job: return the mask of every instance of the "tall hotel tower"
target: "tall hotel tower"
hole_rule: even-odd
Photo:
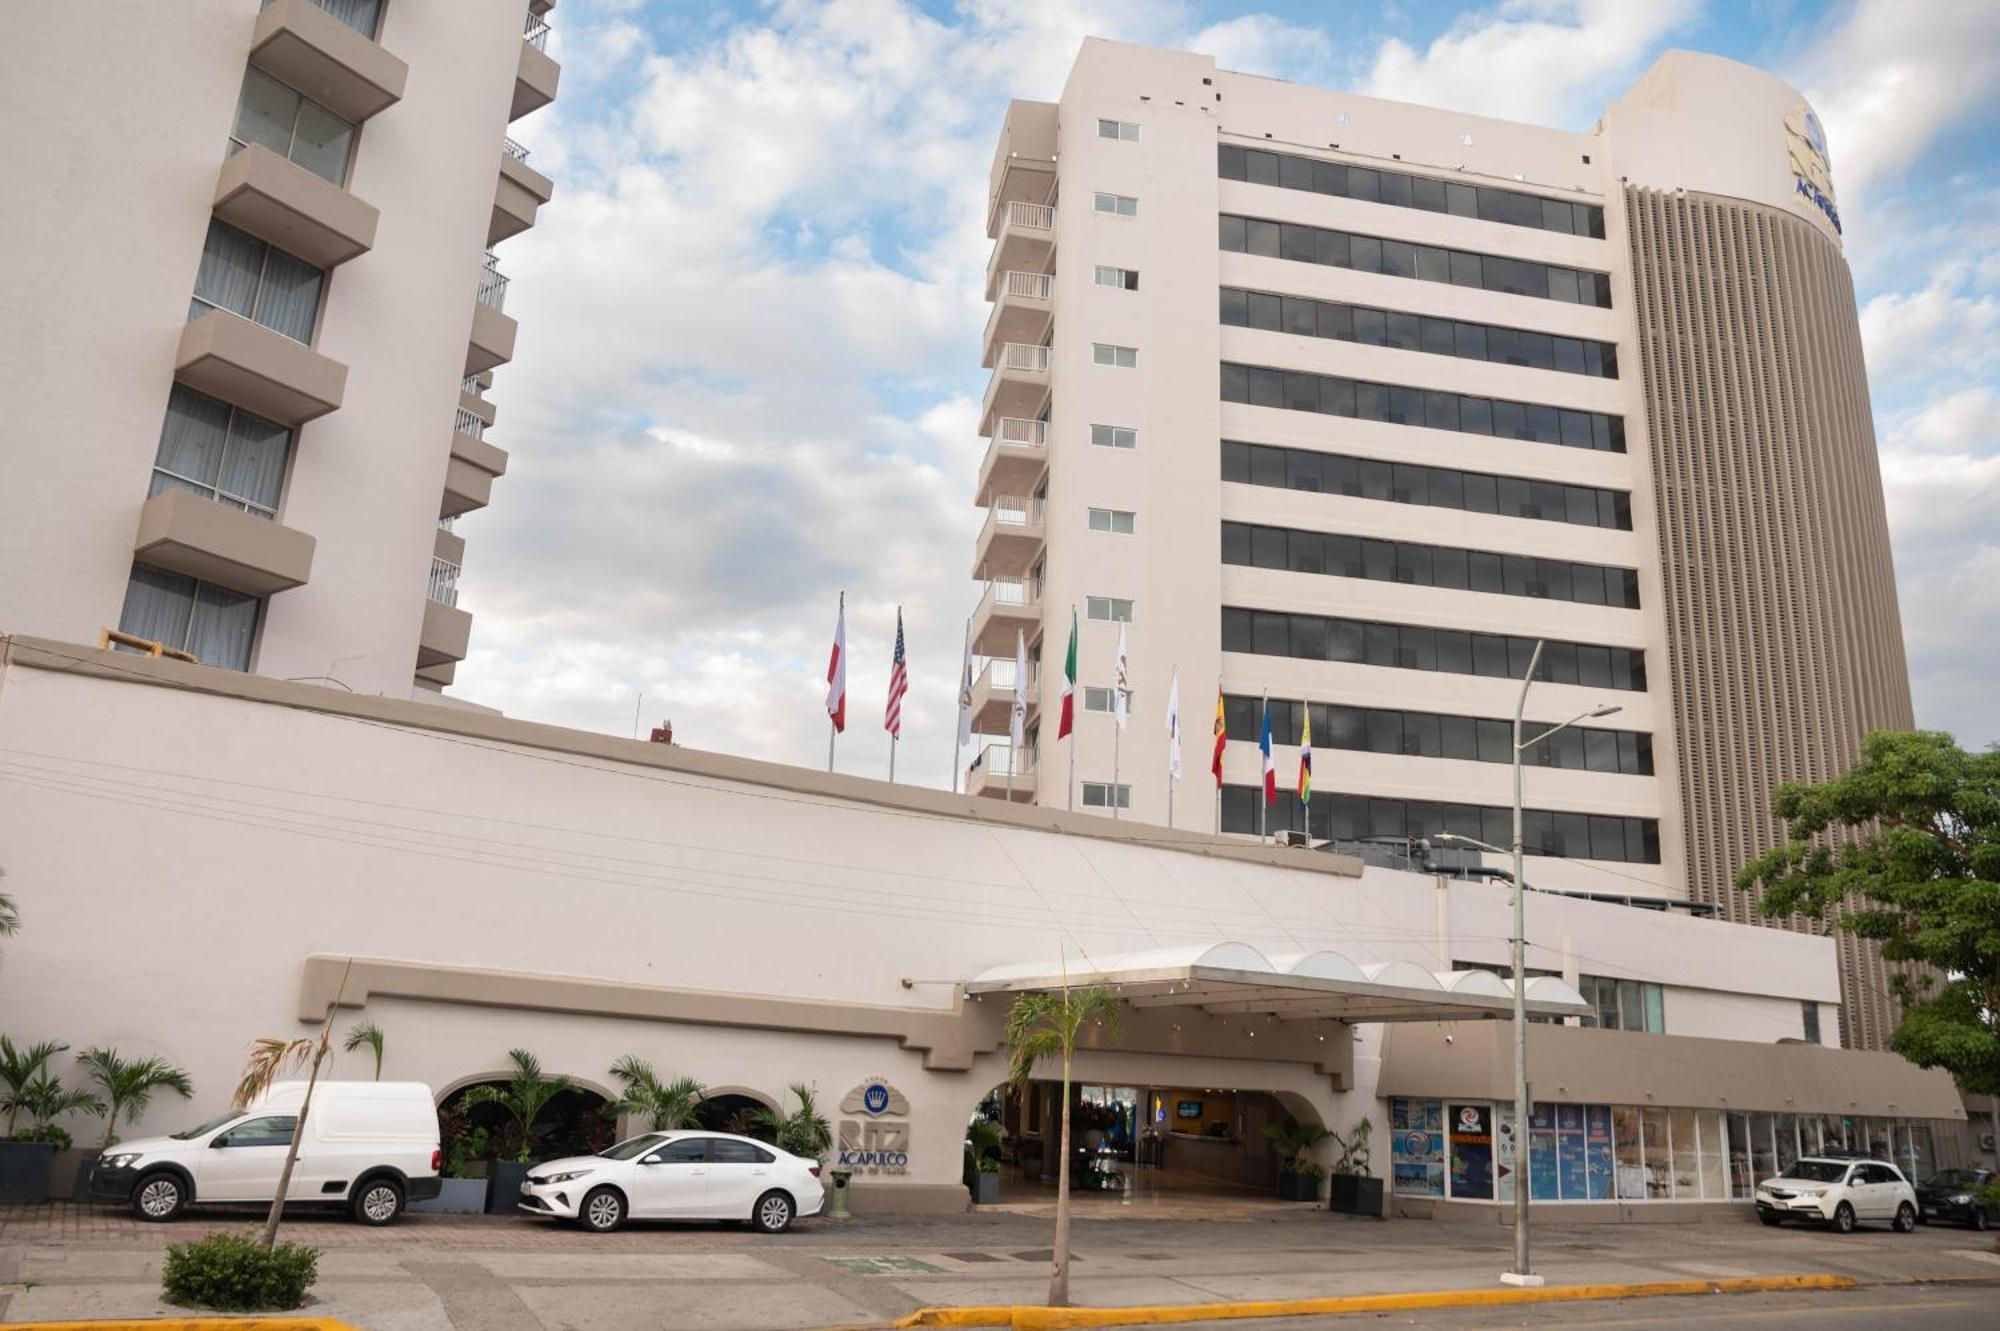
[[[1548,726],[1616,706],[1533,750],[1525,787],[1528,882],[1543,889],[1708,903],[1732,921],[1756,918],[1732,875],[1781,835],[1768,801],[1779,782],[1837,775],[1868,731],[1913,723],[1854,296],[1821,126],[1799,93],[1764,72],[1709,55],[1667,53],[1585,134],[1533,127],[1229,73],[1204,56],[1087,41],[1058,103],[1013,102],[991,167],[984,458],[977,484],[975,651],[993,658],[974,690],[980,730],[1007,732],[1018,634],[1032,663],[1025,751],[995,742],[970,777],[977,792],[1166,823],[1191,829],[1393,839],[1450,831],[1504,846],[1510,839],[1510,722],[1535,641],[1545,643],[1526,716]],[[1844,1043],[1879,1048],[1896,1019],[1880,957],[1843,937]],[[1074,753],[1056,723],[1072,614],[1081,628]],[[1164,705],[1178,670],[1185,774],[1170,784]],[[1128,641],[1131,719],[1121,734],[1111,714],[1120,623]],[[1267,694],[1280,798],[1264,807],[1258,742]],[[1309,815],[1293,793],[1306,712],[1316,759]],[[1221,790],[1206,772],[1217,693],[1228,721]]]

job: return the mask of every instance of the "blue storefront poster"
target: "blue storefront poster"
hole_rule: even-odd
[[[1443,1196],[1445,1189],[1445,1155],[1442,1128],[1442,1101],[1392,1097],[1390,1103],[1392,1190],[1400,1195]]]
[[[1565,1200],[1584,1200],[1587,1196],[1585,1140],[1579,1117],[1578,1130],[1559,1132],[1558,1137],[1559,1166],[1562,1195]]]
[[[1450,1172],[1451,1194],[1454,1198],[1492,1199],[1494,1195],[1493,1162],[1492,1111],[1489,1105],[1453,1104],[1449,1111]]]
[[[1613,1196],[1614,1161],[1610,1107],[1605,1105],[1586,1106],[1586,1166],[1588,1174],[1588,1196],[1590,1200],[1608,1200]]]
[[[1558,1180],[1558,1151],[1555,1132],[1537,1129],[1530,1134],[1530,1163],[1531,1199],[1539,1201],[1559,1201]]]

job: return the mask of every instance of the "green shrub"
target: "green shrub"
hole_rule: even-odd
[[[167,1246],[163,1277],[164,1297],[170,1303],[229,1311],[287,1310],[299,1308],[316,1277],[317,1249],[282,1242],[269,1251],[258,1240],[217,1231],[201,1239]]]

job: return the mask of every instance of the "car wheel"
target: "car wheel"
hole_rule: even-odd
[[[1783,1217],[1777,1214],[1761,1213],[1758,1218],[1767,1226],[1774,1227],[1782,1226],[1783,1221]]]
[[[402,1212],[404,1201],[403,1191],[392,1178],[378,1177],[365,1181],[352,1197],[350,1207],[355,1222],[370,1226],[383,1226],[394,1222]]]
[[[752,1224],[762,1233],[779,1233],[787,1229],[792,1222],[794,1211],[792,1200],[786,1193],[774,1190],[765,1194],[758,1199],[751,1217]]]
[[[1838,1232],[1844,1234],[1852,1233],[1855,1227],[1855,1212],[1850,1204],[1844,1201],[1837,1206],[1832,1221],[1833,1228]]]
[[[1899,1204],[1893,1223],[1893,1227],[1897,1233],[1908,1233],[1913,1232],[1916,1226],[1916,1214],[1914,1209],[1908,1202]]]
[[[1985,1231],[1989,1226],[1989,1221],[1984,1208],[1974,1207],[1969,1226],[1976,1231]]]
[[[578,1220],[591,1232],[606,1233],[616,1230],[625,1222],[626,1208],[623,1198],[614,1188],[600,1187],[586,1195],[578,1210]]]
[[[186,1185],[180,1177],[168,1171],[161,1171],[142,1177],[134,1190],[131,1203],[133,1214],[144,1222],[164,1223],[176,1219],[188,1203]]]

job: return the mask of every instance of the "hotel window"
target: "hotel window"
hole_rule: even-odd
[[[1314,702],[1309,704],[1315,747],[1456,760],[1512,764],[1511,721],[1505,718],[1452,715],[1409,710],[1366,708],[1347,704]],[[1572,725],[1529,749],[1523,758],[1527,765],[1641,776],[1655,774],[1651,734]],[[1225,732],[1230,740],[1257,742],[1264,708],[1268,704],[1275,743],[1298,744],[1307,704],[1290,698],[1227,694],[1224,699]]]
[[[1264,811],[1260,786],[1231,786],[1221,789],[1221,822],[1224,833],[1256,833],[1262,816],[1269,829],[1309,830],[1315,839],[1353,841],[1372,839],[1413,840],[1450,832],[1499,846],[1511,839],[1512,808],[1422,800],[1387,799],[1315,788],[1308,809],[1291,790],[1279,789],[1277,800]],[[1580,858],[1619,863],[1660,863],[1658,820],[1527,809],[1523,816],[1524,853],[1552,858]],[[1658,1018],[1658,1002],[1648,1011],[1643,993],[1633,999],[1642,1022]]]
[[[1807,1042],[1818,1044],[1822,1042],[1821,1035],[1819,1006],[1815,1001],[1806,1000],[1801,1002],[1803,1031],[1804,1038]]]
[[[219,308],[251,320],[302,343],[311,343],[324,275],[323,271],[219,221],[211,221],[203,250],[189,312],[189,320]]]
[[[1089,529],[1093,531],[1120,534],[1133,534],[1135,527],[1135,514],[1131,511],[1090,508],[1088,512]]]
[[[1091,443],[1096,446],[1118,449],[1136,449],[1137,430],[1133,428],[1098,424],[1092,424],[1091,429]]]
[[[181,575],[141,564],[133,565],[119,624],[120,631],[193,654],[201,664],[228,669],[247,670],[259,605],[259,600]]]
[[[1224,481],[1408,504],[1620,530],[1632,530],[1631,503],[1627,492],[1407,463],[1397,463],[1310,450],[1223,441],[1221,477]]]
[[[1085,686],[1083,692],[1083,711],[1110,714],[1115,710],[1114,689],[1107,687]]]
[[[181,385],[172,388],[148,497],[175,489],[186,490],[262,518],[275,518],[291,449],[290,430]]]
[[[1605,1029],[1664,1034],[1663,987],[1657,983],[1586,975],[1579,978],[1579,990],[1585,1001],[1594,1007],[1594,1013],[1581,1018],[1581,1024]]]
[[[1100,118],[1097,122],[1098,137],[1108,139],[1131,142],[1140,140],[1140,126],[1136,123]]]
[[[1135,197],[1119,195],[1102,191],[1094,193],[1093,207],[1095,212],[1128,217],[1136,216],[1138,202]]]
[[[247,70],[230,139],[230,154],[251,144],[260,144],[338,186],[345,184],[355,127],[253,67]]]
[[[1095,285],[1136,292],[1139,286],[1139,276],[1138,271],[1103,265],[1095,265]]]
[[[1099,596],[1086,596],[1086,616],[1089,620],[1128,623],[1133,621],[1134,603],[1131,599]]]
[[[1220,178],[1337,196],[1559,233],[1604,238],[1602,206],[1495,187],[1462,183],[1371,166],[1365,167],[1233,145],[1220,145],[1218,167]]]
[[[1220,291],[1221,324],[1340,341],[1601,378],[1617,378],[1616,344],[1506,326],[1483,324],[1291,295],[1224,287]]]
[[[1224,651],[1515,679],[1526,676],[1535,638],[1440,629],[1429,626],[1366,621],[1227,606],[1222,609],[1221,640]],[[1535,674],[1536,680],[1635,691],[1646,690],[1644,650],[1548,640]]]
[[[1130,785],[1123,783],[1114,785],[1110,783],[1084,782],[1082,786],[1082,803],[1085,808],[1115,808],[1123,810],[1130,808]]]
[[[372,39],[376,34],[382,0],[312,0],[316,6],[341,22]],[[263,0],[263,4],[267,6],[272,0]]]
[[[1098,365],[1113,366],[1120,368],[1136,368],[1137,356],[1137,349],[1132,347],[1098,343],[1092,343],[1093,362]]]

